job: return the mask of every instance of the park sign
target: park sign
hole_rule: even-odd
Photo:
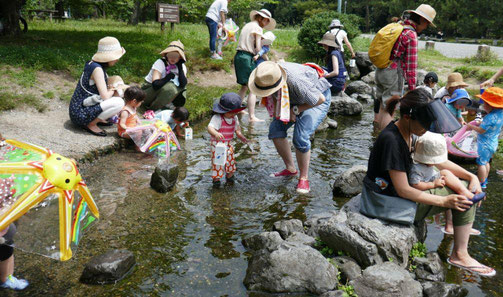
[[[157,16],[158,22],[164,23],[167,22],[174,23],[178,23],[180,22],[179,11],[179,7],[180,6],[176,5],[161,3],[157,3]]]

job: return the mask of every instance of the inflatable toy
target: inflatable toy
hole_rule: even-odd
[[[477,133],[472,130],[468,130],[466,125],[457,131],[455,135],[451,137],[446,136],[447,147],[449,154],[459,157],[465,158],[472,159],[478,158],[477,147]],[[469,124],[478,125],[477,121],[473,121]]]
[[[36,212],[50,202],[43,202],[47,197],[47,201],[57,199],[59,216],[59,249],[55,246],[47,251],[57,251],[51,255],[59,260],[66,261],[72,257],[71,245],[77,245],[82,232],[91,223],[99,217],[98,209],[85,182],[81,176],[74,160],[69,159],[42,147],[11,139],[6,141],[7,145],[0,147],[0,182],[3,186],[0,190],[0,230],[4,229],[24,215],[31,209],[36,209],[32,212]],[[55,228],[43,231],[50,232]],[[36,234],[41,237],[46,235]],[[88,207],[92,214],[87,211]]]
[[[167,123],[159,120],[152,122],[144,121],[143,124],[136,127],[129,128],[125,131],[139,148],[141,152],[147,153],[155,153],[160,157],[169,158],[171,150],[180,149],[179,143],[175,134]]]

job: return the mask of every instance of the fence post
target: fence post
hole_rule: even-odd
[[[425,49],[428,50],[434,50],[435,48],[435,42],[433,41],[427,41],[425,45]]]

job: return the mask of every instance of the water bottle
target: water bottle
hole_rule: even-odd
[[[220,166],[224,166],[226,162],[226,157],[227,147],[226,143],[222,142],[218,142],[215,148],[214,152],[215,156],[213,161],[214,165]]]
[[[192,140],[193,138],[193,132],[192,128],[188,127],[186,128],[185,129],[185,140]]]
[[[349,63],[349,67],[352,68],[356,66],[356,62],[355,59],[350,59]]]

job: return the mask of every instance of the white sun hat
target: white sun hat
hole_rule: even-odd
[[[93,55],[92,60],[96,62],[103,63],[109,62],[120,59],[126,52],[124,48],[120,44],[117,38],[108,36],[99,40],[98,44],[98,48],[97,52]]]
[[[417,139],[415,146],[415,151],[413,157],[414,161],[425,164],[439,164],[443,163],[448,160],[448,154],[446,140],[442,134],[434,133],[428,131],[423,135]]]
[[[263,37],[262,44],[263,45],[273,45],[271,44],[275,41],[276,37],[271,31],[267,31],[269,32],[264,33],[262,37]]]
[[[266,9],[262,9],[258,11],[256,10],[254,10],[250,12],[250,20],[253,21],[255,20],[256,15],[259,15],[270,20],[269,24],[264,27],[264,29],[269,30],[274,30],[276,25],[276,22],[274,18],[272,18],[272,16],[271,12]]]

